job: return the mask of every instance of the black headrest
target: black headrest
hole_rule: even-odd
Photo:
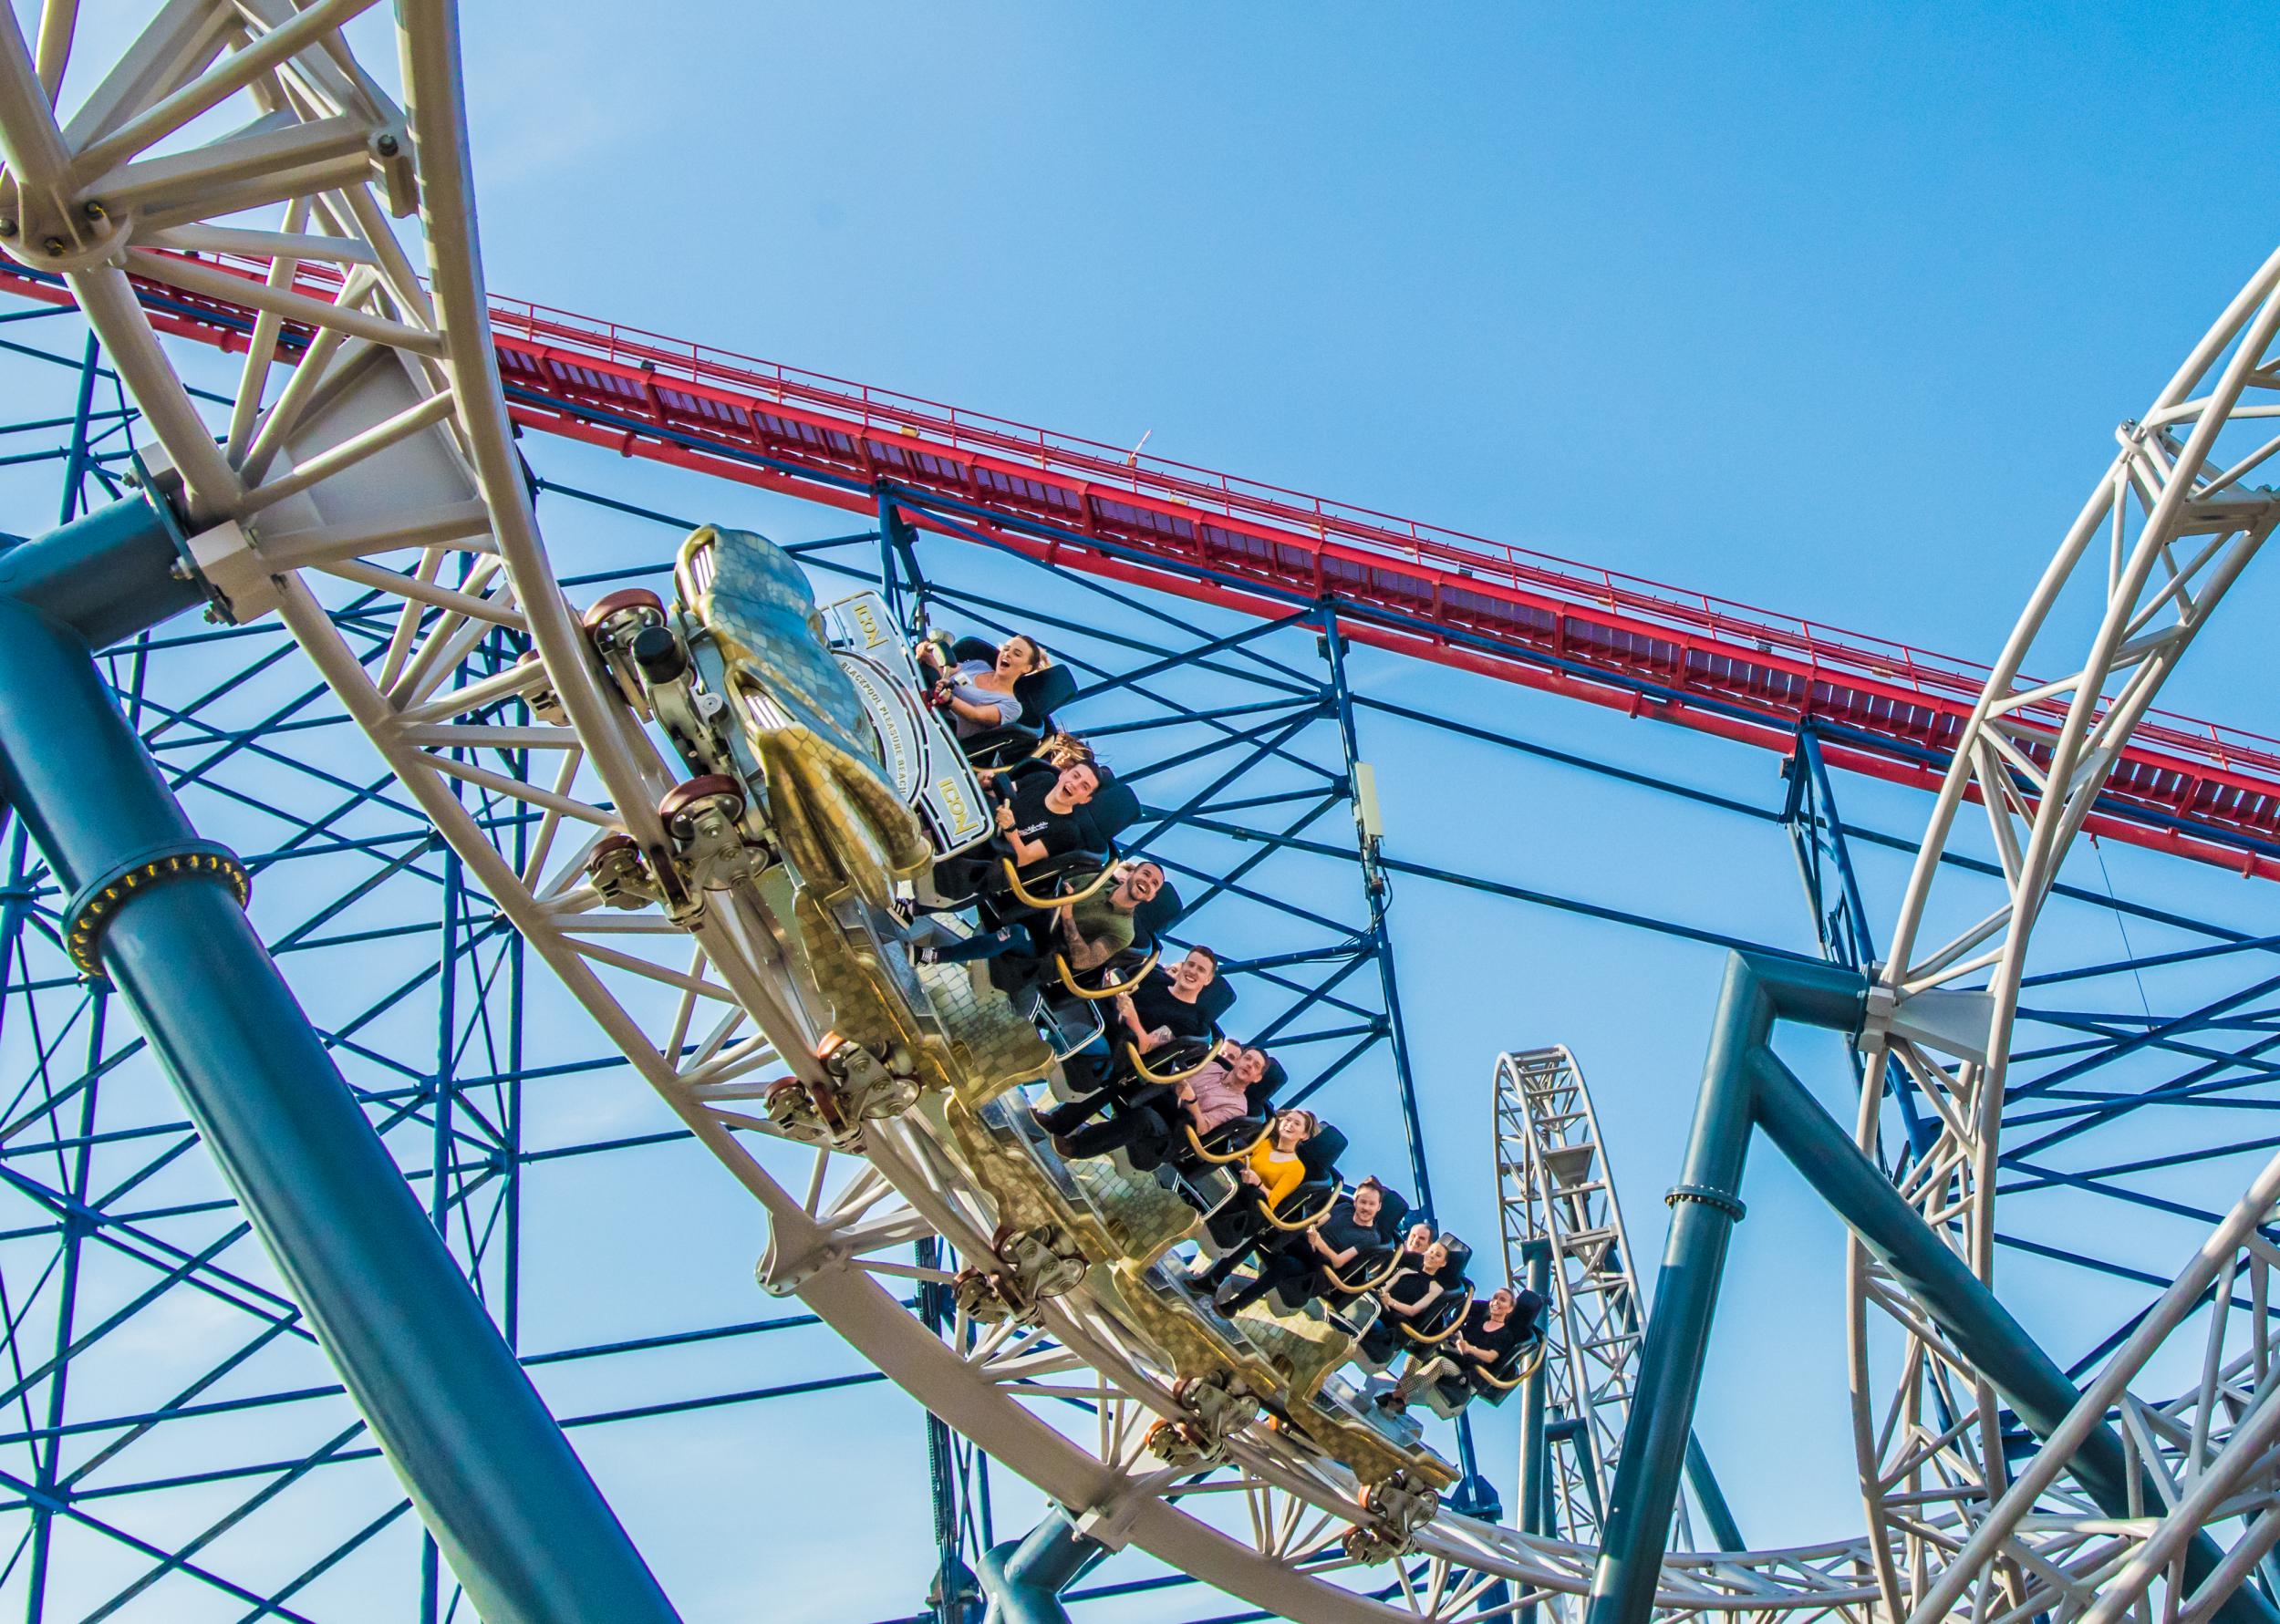
[[[1347,1135],[1333,1124],[1324,1122],[1320,1125],[1316,1133],[1297,1148],[1297,1153],[1310,1181],[1324,1178],[1335,1169],[1338,1160],[1350,1146]]]
[[[952,658],[957,664],[978,660],[987,664],[994,665],[998,652],[998,646],[983,639],[969,636],[956,639],[952,645]]]
[[[1133,915],[1136,944],[1144,947],[1153,945],[1161,933],[1176,921],[1183,905],[1176,889],[1168,880],[1154,897],[1135,909]]]
[[[1076,693],[1077,682],[1073,670],[1066,665],[1056,665],[1024,674],[1014,681],[1013,694],[1022,704],[1021,726],[1041,731],[1055,709],[1069,702]]]
[[[1443,1244],[1447,1247],[1447,1262],[1437,1277],[1445,1285],[1452,1287],[1464,1277],[1472,1256],[1471,1247],[1461,1241],[1450,1242],[1445,1236]]]
[[[1237,990],[1231,982],[1224,977],[1216,977],[1197,998],[1197,1004],[1216,1027],[1237,1000]]]
[[[1121,781],[1113,780],[1101,785],[1083,809],[1083,816],[1100,837],[1097,849],[1110,845],[1116,836],[1138,820],[1142,806],[1135,792]]]
[[[1288,1071],[1281,1062],[1270,1057],[1260,1080],[1246,1090],[1246,1096],[1254,1110],[1264,1108],[1289,1082]]]
[[[1408,1199],[1400,1192],[1380,1184],[1383,1193],[1380,1215],[1374,1226],[1379,1234],[1393,1241],[1398,1242],[1410,1209]]]
[[[1025,756],[999,770],[998,785],[1009,791],[1016,784],[1033,777],[1055,778],[1062,770],[1041,757]]]

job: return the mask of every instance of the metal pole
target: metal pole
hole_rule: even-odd
[[[47,857],[73,923],[102,900],[99,967],[134,1010],[215,1160],[480,1614],[495,1624],[675,1619],[671,1608],[454,1264],[216,869],[173,866],[178,854],[209,855],[108,693],[81,636],[17,599],[0,601],[0,791]],[[0,555],[0,576],[57,586],[41,605],[91,601],[98,626],[177,597],[170,573],[109,578],[108,601],[71,567],[87,554],[172,557],[172,543],[154,510],[134,502]]]
[[[1517,1510],[1522,1533],[1543,1536],[1549,1529],[1549,1487],[1547,1478],[1549,1461],[1545,1433],[1548,1378],[1541,1363],[1523,1385],[1522,1451],[1520,1457]],[[1549,1274],[1550,1258],[1549,1240],[1539,1237],[1522,1242],[1527,1288],[1546,1301],[1546,1313],[1551,1312]],[[1529,1614],[1522,1614],[1521,1624],[1528,1624]]]
[[[1357,806],[1357,842],[1364,874],[1371,920],[1368,934],[1379,973],[1404,1134],[1420,1206],[1430,1213],[1434,1208],[1413,1074],[1401,1012],[1394,960],[1385,928],[1385,885],[1378,865],[1375,842],[1361,831]],[[1325,603],[1322,615],[1324,647],[1331,670],[1331,696],[1339,725],[1350,794],[1354,792],[1355,768],[1360,762],[1357,729],[1335,609]]]
[[[1673,1212],[1630,1417],[1610,1499],[1610,1511],[1588,1610],[1591,1624],[1643,1624],[1650,1611],[1672,1521],[1718,1291],[1733,1227],[1744,1212],[1737,1195],[1751,1136],[1749,1056],[1762,1044],[1774,1020],[1774,1001],[1748,962],[1738,955],[1729,959],[1681,1181],[1667,1198]]]
[[[90,329],[86,340],[69,441],[57,523],[67,524],[78,514],[82,483],[88,462],[88,430],[94,388],[98,378],[100,350],[98,336]]]
[[[94,1227],[88,1216],[97,1101],[104,1069],[102,1065],[109,990],[98,983],[89,989],[89,1026],[86,1050],[88,1075],[80,1091],[77,1150],[67,1194],[81,1210],[64,1214],[60,1219],[62,1257],[58,1285],[57,1325],[46,1412],[47,1439],[34,1443],[37,1495],[32,1502],[33,1523],[26,1596],[26,1619],[35,1624],[45,1618],[54,1521],[60,1505],[67,1503],[68,1489],[61,1486],[60,1460],[85,1240]]]
[[[878,497],[880,573],[883,594],[896,625],[908,628],[910,624],[905,606],[904,581],[923,595],[923,580],[916,559],[910,526],[897,510],[893,498],[883,491]]]
[[[447,850],[444,859],[443,910],[440,942],[436,1068],[431,1091],[433,1119],[431,1125],[430,1212],[435,1229],[447,1246],[451,1212],[451,1112],[459,922],[463,884],[462,863],[456,852]],[[432,1531],[423,1531],[420,1565],[420,1624],[439,1624],[442,1605],[439,1547]]]
[[[938,1564],[930,1609],[938,1624],[969,1624],[972,1576],[962,1562],[958,1478],[953,1437],[948,1425],[938,1417],[928,1412],[925,1423]],[[920,1278],[916,1289],[920,1318],[929,1330],[939,1336],[952,1321],[949,1290],[938,1280]],[[915,1243],[915,1262],[922,1271],[940,1268],[943,1246],[938,1237],[928,1236]]]
[[[1719,1550],[1738,1551],[1748,1548],[1698,1438],[1691,1431],[1687,1440],[1684,1464],[1685,1478]]]
[[[1353,704],[1335,606],[1325,600],[1322,614],[1323,649],[1331,670],[1331,694],[1338,722],[1350,797],[1353,797],[1357,851],[1362,864],[1370,920],[1368,937],[1379,976],[1404,1137],[1421,1209],[1435,1213],[1416,1092],[1401,1009],[1394,956],[1386,926],[1387,884],[1377,860],[1377,840],[1363,825],[1357,769],[1361,763]],[[1460,1413],[1455,1422],[1462,1482],[1479,1477],[1469,1415]]]
[[[1817,873],[1808,878],[1808,893],[1815,904],[1817,933],[1825,958],[1863,972],[1871,967],[1876,952],[1866,909],[1816,731],[1809,723],[1800,727],[1791,769],[1797,775],[1789,812],[1790,829],[1801,868],[1816,861],[1824,845],[1815,829],[1826,832],[1825,848],[1840,887],[1836,912],[1844,927],[1841,940],[1821,905]],[[1914,1082],[1898,1060],[1888,1055],[1879,1083],[1897,1102],[1910,1152],[1918,1158],[1928,1153],[1937,1135],[1918,1105]],[[1870,1085],[1857,1047],[1851,1060],[1863,1088]]]
[[[1059,1596],[1105,1547],[1078,1531],[1065,1511],[1054,1505],[1019,1546],[1000,1546],[982,1554],[979,1577],[990,1600],[984,1624],[1070,1624],[1069,1615]]]

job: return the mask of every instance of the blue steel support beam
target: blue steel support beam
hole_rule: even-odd
[[[1352,689],[1346,673],[1343,645],[1334,610],[1325,607],[1322,615],[1324,654],[1330,666],[1332,691],[1348,777],[1347,794],[1355,797],[1356,843],[1363,864],[1371,922],[1367,936],[1378,967],[1394,1068],[1404,1131],[1420,1205],[1429,1212],[1434,1209],[1421,1123],[1399,999],[1392,951],[1385,929],[1386,890],[1375,842],[1363,831],[1357,787],[1353,781],[1360,757]],[[1469,1434],[1459,1429],[1469,1455]]]
[[[1866,973],[1875,962],[1876,953],[1870,922],[1815,728],[1808,724],[1798,730],[1796,752],[1784,766],[1792,781],[1785,815],[1815,916],[1817,936],[1828,961]],[[1920,1157],[1928,1153],[1936,1134],[1918,1106],[1915,1085],[1903,1065],[1888,1054],[1881,1086],[1898,1105],[1911,1154]],[[1827,897],[1821,867],[1824,858],[1834,875],[1836,895]],[[1869,1086],[1857,1050],[1852,1060],[1863,1087]]]
[[[984,1624],[1072,1624],[1060,1595],[1106,1548],[1079,1531],[1063,1509],[1054,1505],[1018,1546],[1003,1545],[986,1551],[981,1557],[979,1577],[989,1603]]]
[[[892,499],[882,492],[878,502],[879,579],[890,615],[898,626],[912,628],[911,609],[923,609],[927,586],[916,557],[911,528],[898,512]],[[905,608],[906,585],[913,595],[910,609]]]
[[[1685,1479],[1718,1550],[1739,1551],[1748,1548],[1713,1469],[1696,1436],[1690,1431],[1686,1443],[1684,1464]]]
[[[664,1624],[677,1617],[458,1269],[229,892],[204,877],[132,887],[106,919],[99,947],[104,972],[137,1014],[208,1146],[481,1614],[496,1624]],[[103,684],[90,657],[89,636],[109,641],[198,601],[196,585],[173,578],[174,544],[156,511],[132,501],[1,554],[0,650],[0,797],[22,820],[67,896],[150,856],[195,845],[195,834]]]
[[[1853,1034],[1864,1009],[1866,978],[1840,967],[1736,956],[1729,961],[1681,1183],[1670,1193],[1674,1214],[1587,1617],[1590,1624],[1648,1624],[1675,1503],[1726,1252],[1743,1209],[1738,1196],[1748,1146],[1760,1130],[2009,1403],[2021,1423],[2047,1437],[2079,1400],[2076,1387],[1777,1057],[1768,1043],[1778,1019]],[[2119,1438],[2100,1426],[2077,1453],[2071,1473],[2094,1501],[2115,1516],[2132,1515],[2130,1475]],[[2229,1624],[2280,1624],[2280,1616],[2260,1594],[2242,1589],[2217,1610]],[[2215,1569],[2223,1554],[2204,1532],[2187,1552],[2185,1573],[2196,1584]]]

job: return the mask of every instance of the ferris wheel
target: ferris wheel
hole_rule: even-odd
[[[888,841],[876,864],[774,826],[728,774],[690,774],[639,644],[670,612],[644,594],[573,604],[555,578],[515,450],[489,331],[454,10],[447,0],[399,0],[392,19],[399,85],[350,38],[372,0],[172,0],[99,66],[71,0],[49,0],[34,40],[0,23],[0,240],[14,257],[67,278],[158,442],[152,481],[183,530],[184,568],[231,617],[275,614],[476,884],[765,1217],[764,1288],[798,1298],[878,1370],[1061,1507],[1064,1546],[1135,1546],[1262,1609],[1301,1621],[1495,1617],[1540,1604],[1579,1611],[1598,1552],[1580,1469],[1558,1536],[1467,1518],[1440,1506],[1437,1456],[1328,1448],[1294,1396],[1198,1379],[1194,1335],[1114,1222],[1133,1194],[1048,1177],[1001,1092],[972,1086],[1004,1024],[865,966],[876,881],[913,861]],[[2120,741],[2273,520],[2242,480],[2264,453],[2212,460],[2216,433],[2274,386],[2268,268],[2134,435],[2054,574],[2063,578],[2129,497],[2151,510],[2113,566],[2113,606],[2047,750],[2022,738],[2008,695],[2052,587],[2038,597],[1944,794],[1883,984],[1891,1048],[1934,1101],[1949,1136],[1922,1159],[1910,1191],[1987,1276],[2005,1003],[2037,902]],[[2233,1519],[2251,1564],[2272,1515],[2240,1498],[2264,1467],[2262,1340],[2246,1360],[2220,1342],[2199,1401],[2147,1413],[2177,1501],[2117,1546],[2102,1513],[1980,1477],[1935,1504],[1913,1487],[1929,1463],[2003,1458],[1959,1423],[1905,1461],[1864,1457],[1872,1526],[1862,1537],[1797,1547],[1668,1554],[1656,1600],[1667,1613],[1899,1618],[1964,1586],[2005,1587],[2057,1613],[2082,1599],[2090,1557],[2154,1575],[2182,1532]],[[2003,844],[2015,900],[2004,917],[1933,953],[1916,946],[1941,838],[1973,785],[2023,828]],[[1544,1180],[1590,1149],[1600,1185],[1563,1232],[1562,1312],[1590,1299],[1635,1344],[1640,1304],[1589,1105],[1572,1079],[1588,1141],[1539,1129]],[[216,407],[185,387],[135,281],[259,312],[230,400]],[[1976,965],[1998,970],[1987,1044],[1958,1071],[1904,1015],[1911,995]],[[1612,1470],[1628,1347],[1587,1368],[1579,1334],[1565,1368],[1581,1461]],[[1926,1335],[1901,1377],[2001,1434],[1993,1406],[1947,1380],[1956,1361]],[[506,1577],[482,1596],[488,1618],[668,1617],[661,1598],[634,1612],[516,1593]],[[369,655],[345,641],[329,611],[347,591],[389,604],[391,634]],[[2258,1184],[2222,1277],[2263,1284]],[[1891,1284],[1856,1263],[1855,1324],[1871,1305],[1919,1331]],[[538,818],[538,838],[511,853],[482,809],[505,803]],[[913,1280],[958,1293],[946,1330],[901,1300]],[[907,1040],[861,1050],[841,1034],[853,1006]],[[478,646],[503,629],[530,657],[471,671]],[[446,1534],[459,1507],[430,1495],[421,1506]],[[906,1262],[915,1241],[948,1249],[940,1267]],[[534,756],[551,770],[516,776],[495,762]],[[66,71],[93,92],[58,109]],[[2017,1574],[2059,1574],[2054,1602]],[[1875,1400],[1863,1338],[1855,1393]],[[559,1530],[500,1529],[503,1547]],[[2186,1325],[2192,1298],[2147,1326]],[[1316,1407],[1344,1403],[1324,1371]],[[814,901],[828,866],[845,892]]]

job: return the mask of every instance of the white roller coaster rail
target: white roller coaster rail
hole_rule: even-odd
[[[1995,1286],[1995,1178],[2013,1031],[2033,928],[2102,784],[2182,657],[2280,520],[2280,496],[2249,481],[2280,449],[2280,252],[2236,295],[2141,417],[2116,429],[2117,451],[2043,575],[1990,674],[1934,805],[1876,984],[1861,1049],[1870,1077],[1882,1074],[1886,1051],[1900,1061],[1934,1118],[1935,1138],[1902,1176],[1902,1190],[1980,1278]],[[1975,1526],[1992,1501],[2008,1505],[1995,1391],[1855,1241],[1848,1254],[1850,1363],[1861,1483],[1888,1608],[1930,1619],[1927,1575],[1954,1549],[1951,1515]],[[2231,1371],[2171,1407],[2124,1409],[2125,1441],[2169,1482],[2190,1484],[2267,1380],[2261,1275],[2247,1313],[2215,1311],[2207,1369]],[[1934,1593],[2008,1617],[2044,1565],[2015,1547],[2045,1517],[2013,1519],[2008,1543],[1972,1538],[1966,1573],[1948,1576]],[[1996,908],[1939,905],[1958,881],[1943,862],[1967,801],[1979,803],[2000,866],[2005,895]],[[1912,1002],[1926,992],[1979,982],[1969,1019],[1914,1019]],[[2137,1530],[2084,1533],[2069,1573],[2097,1572]],[[2087,1590],[2059,1588],[2020,1613],[2069,1619],[2088,1607]],[[2247,1364],[2236,1372],[2218,1357],[2233,1320],[2254,1319]],[[1862,1091],[1859,1143],[1872,1150],[1883,1129],[1877,1091]],[[1976,919],[1954,936],[1925,928],[1943,915]],[[2020,672],[2029,667],[2069,674],[2020,689]],[[2036,702],[2064,708],[2057,726],[2025,715]],[[2081,1512],[2058,1497],[2047,1515]],[[2082,608],[2098,606],[2085,643]],[[2218,1577],[2240,1582],[2230,1561]]]
[[[1547,1451],[1555,1466],[1560,1526],[1583,1543],[1595,1543],[1629,1418],[1645,1317],[1604,1143],[1581,1069],[1565,1045],[1498,1055],[1494,1074],[1494,1105],[1500,1225],[1508,1277],[1516,1287],[1528,1283],[1526,1246],[1540,1240],[1549,1252],[1544,1379],[1548,1426],[1572,1420],[1582,1428],[1568,1446]],[[1683,1531],[1675,1542],[1683,1547],[1692,1543]]]
[[[448,0],[399,0],[392,12],[402,83],[391,94],[355,55],[346,33],[373,0],[166,0],[117,56],[90,63],[75,0],[47,0],[34,40],[0,7],[0,245],[32,265],[63,274],[181,482],[206,568],[244,617],[274,610],[479,884],[646,1080],[768,1215],[767,1284],[794,1293],[876,1367],[1113,1545],[1127,1541],[1258,1607],[1297,1620],[1477,1617],[1498,1580],[1509,1587],[1491,1616],[1587,1588],[1594,1550],[1442,1513],[1392,1567],[1355,1567],[1338,1537],[1362,1512],[1352,1477],[1272,1429],[1247,1427],[1209,1476],[1172,1472],[1144,1451],[1150,1422],[1180,1415],[1168,1372],[1110,1307],[1083,1288],[1044,1303],[1035,1326],[956,1324],[946,1340],[896,1303],[913,1277],[949,1278],[900,1260],[928,1233],[966,1258],[987,1255],[995,1218],[922,1112],[866,1127],[862,1157],[786,1143],[753,1103],[783,1071],[822,1085],[817,1008],[755,886],[717,894],[692,928],[651,910],[602,909],[585,857],[608,833],[659,847],[658,798],[681,774],[599,666],[550,567],[511,438],[488,330],[454,9]],[[2115,485],[2158,508],[2162,545],[2117,555],[2116,578],[2135,593],[2160,562],[2184,633],[2156,635],[2119,607],[2082,685],[2127,668],[2137,684],[2099,725],[2070,723],[2053,760],[2067,793],[2017,845],[2016,915],[1939,956],[1913,952],[1914,896],[1894,955],[1912,968],[1898,993],[2022,940],[2044,880],[2115,742],[2251,548],[2213,540],[2180,562],[2165,550],[2191,515],[2251,500],[2203,472],[2209,415],[2186,398],[2214,353],[2198,357],[2125,449]],[[1962,1498],[1893,1517],[1887,1495],[1877,1537],[1784,1550],[1669,1557],[1659,1598],[1672,1611],[1867,1615],[1906,1612],[1982,1514]],[[2206,1511],[2204,1484],[2267,1482],[2228,1464],[2267,1433],[2262,1341],[2245,1371],[2258,1402],[2236,1425],[2213,1417],[2235,1391],[2229,1362],[2202,1402],[2143,1412],[2150,1451],[2189,1463],[2179,1508],[2146,1529],[2036,1506],[1998,1520],[2001,1572],[2087,1572],[2115,1552],[2158,1564],[2172,1521]],[[225,296],[260,311],[227,412],[208,422],[133,296],[128,271],[198,294],[221,292],[197,252],[266,257],[266,283],[229,278]],[[1957,1074],[1902,1048],[1936,1091],[1953,1140],[1924,1164],[1964,1212],[1984,1267],[1985,1067]],[[1983,734],[1961,760],[2005,817],[2028,810],[1997,764],[2036,780],[1991,700]],[[393,637],[368,662],[341,636],[326,607],[351,591],[399,605]],[[536,661],[478,682],[457,680],[467,653],[499,627],[529,638]],[[482,809],[512,802],[541,819],[527,863],[517,868],[486,836]],[[2267,276],[2228,320],[2268,338]],[[316,299],[293,284],[303,262],[339,271],[337,296]],[[297,365],[277,365],[285,321],[315,329]],[[1967,783],[1952,780],[1928,854]],[[518,699],[558,721],[501,719]],[[2249,1276],[2261,1300],[2264,1254],[2252,1235]],[[1093,1406],[1092,1423],[1073,1428],[1069,1398]],[[2246,380],[2228,369],[2219,416]],[[525,756],[544,765],[526,778],[502,767]]]

